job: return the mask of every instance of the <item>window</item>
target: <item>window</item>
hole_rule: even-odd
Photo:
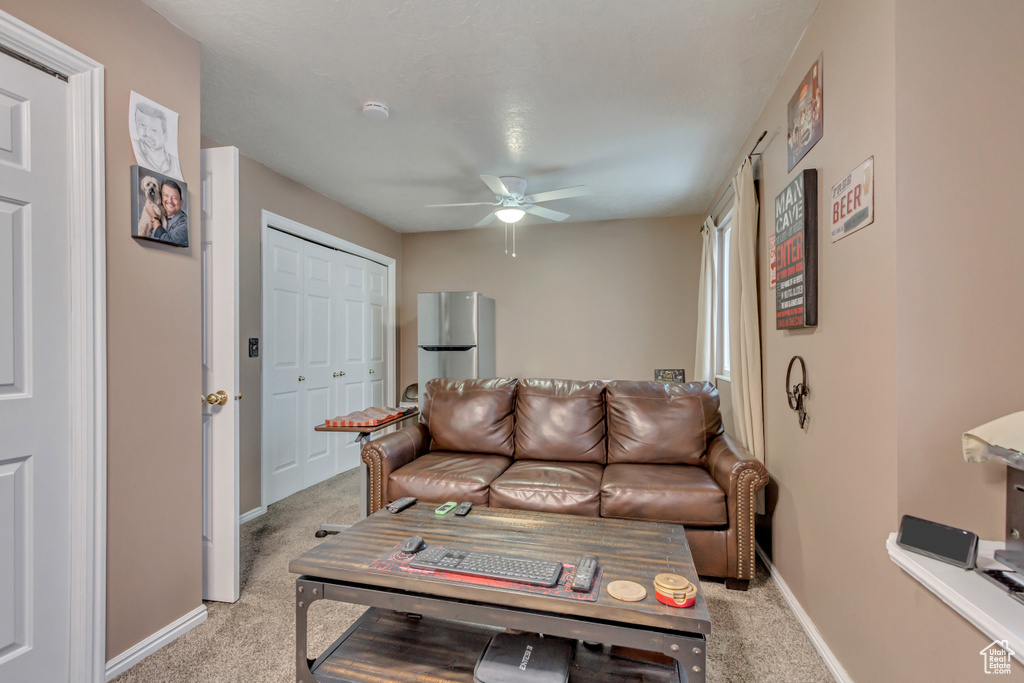
[[[720,221],[716,231],[717,259],[719,266],[718,273],[715,312],[716,375],[729,379],[731,368],[729,349],[730,345],[729,312],[729,281],[730,277],[729,262],[732,210],[730,209]]]

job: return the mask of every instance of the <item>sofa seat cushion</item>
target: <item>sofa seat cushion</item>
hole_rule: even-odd
[[[490,507],[521,509],[545,512],[554,512],[596,517],[600,515],[600,488],[603,466],[595,463],[517,460],[492,483],[490,490]]]
[[[393,501],[406,496],[412,496],[424,501],[441,503],[449,501],[463,502],[468,501],[481,506],[489,505],[488,488],[492,481],[513,462],[510,457],[488,454],[458,453],[435,451],[421,456],[390,474],[388,482],[388,499]]]
[[[728,525],[726,494],[704,468],[697,466],[616,463],[606,466],[601,485],[601,517],[632,519],[679,524],[686,526],[706,527]]]

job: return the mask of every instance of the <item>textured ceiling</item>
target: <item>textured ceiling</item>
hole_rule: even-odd
[[[143,0],[202,43],[202,133],[400,232],[470,228],[487,213],[488,207],[422,209],[424,204],[494,200],[478,174],[515,175],[528,179],[530,193],[581,184],[591,187],[593,195],[544,203],[578,221],[699,213],[706,210],[816,7],[819,0],[529,0],[514,2],[474,0]],[[386,123],[362,118],[360,105],[370,98],[386,102],[391,117]],[[523,223],[548,223],[529,215]]]

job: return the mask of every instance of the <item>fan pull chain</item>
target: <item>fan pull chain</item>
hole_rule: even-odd
[[[513,243],[512,252],[512,257],[515,258],[516,256],[515,248],[516,238],[516,225],[517,224],[513,223],[513,238],[512,245]]]
[[[508,223],[504,223],[505,231],[505,254],[508,255]]]

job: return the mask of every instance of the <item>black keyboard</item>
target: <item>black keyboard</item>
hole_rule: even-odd
[[[463,574],[493,578],[541,586],[552,586],[557,583],[562,567],[560,562],[536,560],[445,548],[441,546],[432,546],[418,553],[409,564],[414,568],[432,570],[440,570]]]

